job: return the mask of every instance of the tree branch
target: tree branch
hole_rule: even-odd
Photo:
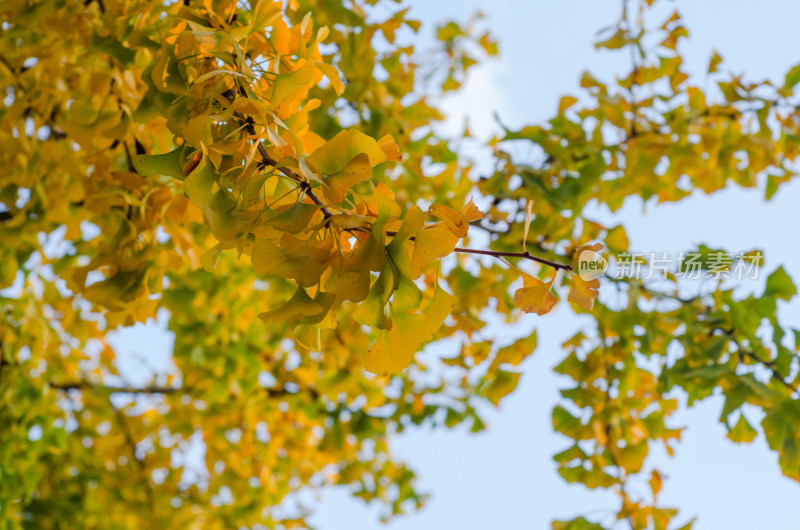
[[[720,327],[716,327],[711,329],[710,333],[718,331],[729,337],[732,342],[736,345],[741,361],[741,356],[746,357],[768,369],[771,373],[771,377],[791,391],[792,395],[796,393],[800,390],[797,385],[793,385],[782,376],[777,370],[775,366],[775,362],[770,360],[764,360],[759,357],[753,351],[742,346],[740,342],[735,336],[735,328],[725,329]]]
[[[333,213],[323,205],[323,203],[316,194],[312,191],[311,184],[306,180],[289,168],[278,166],[278,162],[269,155],[263,144],[263,140],[259,139],[257,142],[257,148],[264,164],[275,168],[289,178],[296,181],[310,199],[316,204],[320,206],[326,220],[333,217]],[[241,124],[243,124],[248,135],[253,136],[259,136],[252,121],[235,111],[234,116],[239,119]],[[240,91],[237,89],[229,89],[221,95],[230,102],[228,103],[233,103],[235,96]]]
[[[300,187],[313,202],[321,207],[325,219],[333,218],[333,213],[324,206],[322,201],[313,192],[309,182],[289,168],[279,167],[278,162],[271,157],[263,144],[263,140],[258,140],[257,149],[264,163],[275,168],[288,177],[298,183]],[[555,262],[534,256],[527,251],[522,253],[479,250],[456,247],[454,252],[486,255],[496,257],[513,257],[527,259],[558,269],[572,271],[572,266]],[[259,136],[252,121],[235,111],[234,116],[238,118],[249,136]],[[229,103],[233,103],[236,94],[240,91],[239,87],[225,91],[222,95]],[[492,232],[492,229],[477,225],[485,230]],[[397,235],[392,231],[387,231],[387,235]]]
[[[794,396],[798,391],[798,387],[792,384],[785,379],[783,377],[777,370],[773,361],[765,361],[761,359],[751,350],[743,348],[735,337],[731,337],[734,343],[742,354],[748,358],[762,365],[770,371],[772,378],[787,388]]]
[[[507,257],[527,259],[557,269],[572,271],[573,269],[571,265],[564,264],[538,257],[533,255],[526,251],[524,252],[509,252],[484,250],[456,247],[454,252],[484,255],[495,257]]]
[[[73,381],[75,382],[61,383],[48,382],[48,385],[53,388],[67,392],[73,390],[105,392],[112,394],[149,395],[164,395],[184,393],[190,393],[195,390],[191,387],[161,387],[155,386],[137,387],[117,386],[97,384],[86,381]],[[321,395],[312,387],[302,387],[298,385],[299,391],[290,391],[285,388],[263,388],[270,397],[281,397],[301,394],[303,392],[309,393],[314,399],[318,399]]]
[[[190,390],[186,388],[146,386],[144,387],[126,387],[103,385],[96,384],[86,381],[76,381],[78,382],[60,383],[48,382],[49,386],[56,389],[64,391],[77,390],[93,390],[111,393],[134,394],[172,394]]]
[[[533,255],[529,251],[521,252],[511,252],[473,249],[460,247],[455,247],[453,252],[471,254],[485,255],[500,258],[505,257],[526,259],[561,270],[573,271],[573,266],[557,262],[538,257]],[[396,236],[398,232],[390,230],[385,232],[387,236]],[[417,238],[413,237],[408,238],[413,241]]]

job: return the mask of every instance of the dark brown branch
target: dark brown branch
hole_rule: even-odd
[[[746,357],[768,369],[771,373],[771,377],[791,391],[793,395],[800,390],[797,385],[793,385],[782,376],[777,370],[774,361],[768,360],[764,360],[759,357],[753,351],[743,347],[737,338],[734,336],[735,328],[726,329],[717,327],[711,329],[709,333],[712,334],[716,331],[720,331],[725,335],[729,337],[732,342],[736,345],[740,358]]]
[[[137,394],[170,394],[183,392],[189,390],[185,388],[165,387],[146,386],[148,387],[122,387],[96,384],[85,381],[77,381],[79,382],[61,383],[57,383],[49,382],[50,387],[65,391],[76,390],[94,390],[112,393]]]
[[[495,257],[506,257],[527,259],[557,269],[572,271],[573,269],[571,265],[556,262],[535,256],[526,251],[527,252],[509,252],[486,250],[484,250],[456,247],[454,250],[455,252],[464,253],[484,255]]]
[[[775,363],[771,361],[765,361],[759,358],[753,351],[743,348],[735,338],[731,338],[739,350],[739,352],[748,358],[762,365],[770,371],[772,378],[787,388],[793,394],[798,393],[798,387],[789,382],[779,373],[775,367]]]
[[[490,234],[499,235],[504,235],[509,233],[509,229],[501,230],[487,226],[482,224],[480,220],[472,221],[469,223],[471,227],[474,227],[482,230]]]
[[[562,270],[572,271],[573,269],[571,265],[561,263],[534,256],[529,251],[521,252],[510,252],[474,249],[459,247],[455,247],[454,252],[470,254],[486,255],[499,258],[504,257],[527,259],[538,263]],[[398,232],[390,230],[385,232],[387,236],[396,236]],[[409,240],[415,240],[416,238],[412,236]]]
[[[128,387],[97,384],[86,381],[76,381],[67,383],[47,383],[51,387],[62,391],[81,390],[86,390],[104,392],[111,394],[152,395],[166,395],[192,392],[194,389],[190,387],[160,387],[156,386],[136,387]],[[266,388],[264,389],[270,397],[282,397],[301,394],[302,392],[306,392],[316,399],[320,397],[319,393],[312,387],[305,388],[299,387],[300,391],[294,392],[290,391],[284,388]]]

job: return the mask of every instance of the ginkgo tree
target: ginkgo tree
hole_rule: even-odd
[[[646,461],[655,440],[674,452],[681,430],[668,422],[678,403],[666,394],[680,388],[691,405],[719,389],[726,398],[720,419],[735,442],[750,442],[758,434],[741,410],[746,405],[763,409],[762,431],[786,475],[800,481],[800,408],[797,400],[799,331],[784,327],[777,319],[778,302],[795,296],[796,288],[781,267],[769,276],[763,296],[740,297],[721,282],[709,295],[686,297],[673,273],[656,286],[635,278],[604,280],[578,273],[577,261],[586,253],[629,251],[624,226],[604,226],[583,214],[591,199],[617,210],[629,196],[675,202],[698,190],[708,193],[733,185],[753,187],[764,180],[767,199],[792,178],[800,131],[795,85],[800,81],[800,66],[789,70],[783,86],[722,74],[717,53],[709,60],[714,89],[695,87],[683,69],[678,42],[689,35],[678,14],[654,24],[648,0],[630,3],[596,46],[631,54],[631,72],[609,83],[584,74],[579,97],[564,96],[550,122],[506,131],[487,145],[495,159],[494,173],[479,176],[453,141],[436,133],[441,95],[459,89],[469,68],[498,49],[478,19],[438,26],[435,49],[420,53],[414,47],[420,27],[412,12],[389,1],[269,0],[156,2],[140,0],[8,0],[1,5],[0,81],[7,95],[0,109],[0,287],[4,288],[0,305],[0,516],[3,528],[158,528],[303,527],[305,514],[285,507],[287,496],[301,488],[348,484],[355,495],[382,503],[387,517],[422,505],[412,472],[389,451],[391,436],[415,424],[483,429],[480,404],[496,404],[518,384],[521,364],[536,348],[535,332],[502,349],[479,333],[490,318],[513,322],[530,312],[543,317],[561,300],[596,321],[564,344],[565,356],[555,370],[575,380],[553,412],[553,427],[573,442],[554,459],[565,480],[615,490],[621,498],[616,521],[633,529],[674,527],[676,510],[658,503],[663,476]],[[119,370],[107,332],[156,317],[164,314],[175,337],[171,369],[135,386]],[[545,155],[535,164],[513,159],[506,145],[527,142]],[[447,338],[445,353],[435,366],[414,357],[428,342]],[[580,516],[553,524],[556,529],[604,528]],[[632,493],[627,482],[646,477],[649,494]],[[702,270],[711,269],[712,248],[700,248]],[[478,247],[469,239],[478,231],[489,246]]]

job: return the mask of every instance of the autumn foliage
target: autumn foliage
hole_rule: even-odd
[[[387,517],[422,505],[412,472],[389,451],[390,436],[416,424],[483,429],[478,404],[497,404],[519,383],[521,363],[536,349],[535,332],[503,348],[480,333],[489,320],[543,319],[558,304],[589,315],[596,323],[568,340],[556,371],[575,380],[553,412],[553,428],[571,441],[554,459],[564,480],[619,492],[619,518],[635,529],[677,525],[676,510],[659,503],[662,475],[646,463],[654,441],[674,452],[682,430],[669,422],[679,388],[691,405],[718,390],[726,397],[721,419],[735,442],[751,442],[757,433],[741,410],[746,404],[763,409],[762,431],[786,475],[800,481],[800,407],[797,400],[799,331],[780,325],[777,302],[794,297],[796,289],[781,267],[770,275],[763,295],[742,297],[720,281],[712,293],[688,297],[671,273],[655,286],[638,279],[602,280],[577,274],[576,260],[583,251],[618,254],[629,250],[624,226],[604,226],[583,214],[592,199],[617,210],[629,196],[665,202],[734,185],[764,189],[768,199],[793,175],[800,125],[794,90],[800,69],[791,69],[782,87],[723,74],[716,53],[708,66],[712,89],[696,87],[684,72],[678,43],[689,34],[678,15],[644,26],[653,0],[633,3],[596,46],[632,54],[631,72],[610,83],[584,73],[578,97],[564,96],[550,122],[509,131],[489,142],[496,170],[479,176],[452,140],[436,133],[441,95],[459,88],[471,66],[498,51],[478,19],[438,26],[433,50],[415,51],[421,23],[391,1],[270,0],[157,2],[140,0],[3,1],[0,77],[6,96],[0,111],[0,289],[0,528],[206,528],[304,526],[304,516],[281,509],[286,496],[304,486],[350,485],[356,495],[382,503]],[[153,318],[162,314],[175,337],[171,369],[133,385],[118,368],[106,332]],[[522,141],[544,153],[538,164],[513,159],[505,146]],[[429,341],[443,339],[443,355],[431,364],[415,357]],[[557,530],[603,528],[581,517],[553,524]],[[647,496],[632,494],[625,484],[643,475],[650,482]]]

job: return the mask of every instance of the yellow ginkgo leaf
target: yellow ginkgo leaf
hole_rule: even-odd
[[[251,257],[253,266],[256,273],[262,275],[281,276],[295,279],[298,284],[307,287],[311,286],[318,282],[325,269],[331,251],[332,241],[329,237],[323,240],[304,240],[293,238],[287,234],[280,240],[280,246],[270,241],[258,238],[254,242]]]
[[[315,64],[311,62],[305,62],[302,66],[289,73],[278,75],[273,87],[272,96],[270,100],[270,104],[274,109],[291,95],[295,97],[305,97],[305,91],[314,84],[314,78],[316,71]]]
[[[469,201],[462,209],[461,212],[464,216],[468,223],[469,222],[476,221],[484,218],[485,214],[481,211],[478,208],[474,203],[473,199],[471,197]]]
[[[603,243],[593,243],[580,246],[574,251],[574,256],[578,256],[584,251],[601,252],[604,248]]]
[[[411,264],[412,277],[416,280],[435,260],[452,253],[459,238],[444,224],[438,223],[419,230],[415,238],[413,254]]]
[[[364,368],[369,372],[379,375],[399,372],[408,367],[414,354],[432,337],[452,309],[455,300],[453,296],[437,286],[433,299],[424,314],[392,313],[392,329],[380,331],[377,339],[366,355],[364,362]]]
[[[442,204],[434,204],[429,209],[429,213],[433,216],[443,221],[452,232],[459,238],[465,237],[468,232],[469,224],[466,218],[462,212],[454,210]]]
[[[344,169],[353,158],[360,154],[365,153],[369,160],[369,164],[373,167],[386,159],[386,155],[376,140],[356,130],[347,130],[339,133],[332,139],[316,150],[308,157],[308,161],[316,170],[324,175],[332,175]]]
[[[514,297],[514,305],[523,311],[529,313],[535,313],[538,315],[543,315],[551,311],[558,299],[551,291],[552,282],[546,283],[526,274],[523,274],[523,287],[516,290]]]
[[[265,321],[271,321],[277,323],[281,323],[293,318],[299,318],[317,315],[323,312],[324,307],[314,300],[310,298],[303,287],[298,287],[292,298],[283,305],[277,309],[259,314],[259,318]]]
[[[271,214],[264,222],[276,229],[293,234],[295,234],[305,229],[313,216],[319,209],[319,205],[311,204],[298,203],[290,207],[285,207],[281,208],[279,213]]]
[[[301,173],[306,180],[313,182],[317,182],[321,184],[325,184],[323,180],[318,177],[314,172],[308,165],[304,158],[300,158],[298,164]]]
[[[588,311],[593,308],[594,300],[598,295],[598,290],[600,283],[598,279],[584,280],[579,275],[573,274],[572,277],[573,283],[568,298],[569,301]]]
[[[317,62],[316,65],[329,80],[337,95],[341,95],[344,91],[344,85],[340,77],[338,69],[333,65],[321,62]]]
[[[386,160],[391,161],[402,162],[402,155],[396,142],[393,136],[389,134],[386,134],[378,140],[378,144],[386,155]]]
[[[326,186],[323,190],[325,196],[331,203],[336,204],[340,203],[349,189],[356,183],[369,179],[372,175],[372,168],[367,153],[360,153],[347,163],[344,169],[324,178]]]
[[[329,289],[343,300],[348,300],[354,302],[359,302],[368,297],[370,286],[370,274],[368,270],[361,270],[351,271],[339,269],[332,276],[332,284]]]

